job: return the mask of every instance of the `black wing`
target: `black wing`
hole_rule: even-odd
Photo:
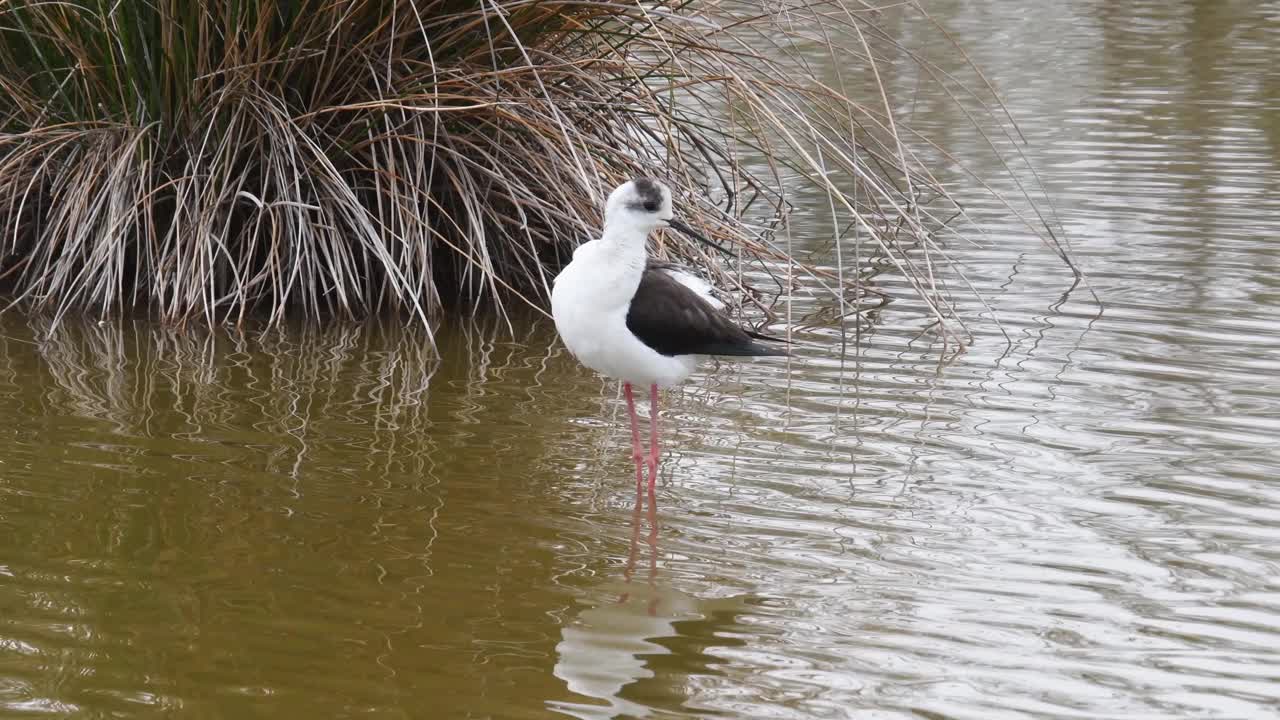
[[[659,353],[669,356],[696,354],[742,356],[786,355],[786,351],[776,350],[757,343],[755,339],[774,339],[744,330],[697,294],[670,275],[662,264],[653,264],[646,268],[628,311],[626,322],[628,329],[644,343]]]

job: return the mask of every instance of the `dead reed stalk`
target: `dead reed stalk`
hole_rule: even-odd
[[[448,0],[0,0],[0,276],[13,303],[63,316],[74,309],[101,315],[140,307],[171,321],[239,322],[249,314],[360,317],[388,310],[413,314],[429,329],[437,312],[513,302],[544,303],[557,266],[599,226],[599,204],[612,185],[631,174],[661,174],[705,231],[753,256],[788,260],[787,246],[768,241],[796,191],[824,193],[839,227],[837,243],[856,237],[855,267],[812,273],[842,308],[865,295],[858,279],[865,255],[901,273],[943,321],[949,314],[930,265],[932,234],[956,208],[910,148],[919,140],[894,119],[877,70],[895,41],[876,24],[880,14],[858,1],[782,0],[766,3],[491,0],[479,3]],[[827,56],[834,78],[810,64],[814,53]],[[882,91],[859,93],[855,76],[870,78]],[[687,255],[696,251],[668,237],[667,251]]]

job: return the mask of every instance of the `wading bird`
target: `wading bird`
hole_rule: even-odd
[[[740,327],[722,312],[723,305],[712,297],[709,283],[672,265],[650,261],[645,242],[654,229],[670,227],[719,250],[724,250],[674,218],[670,189],[650,178],[640,177],[622,184],[613,191],[606,202],[602,237],[578,246],[569,265],[556,277],[552,294],[552,312],[559,335],[570,351],[582,364],[606,376],[622,381],[631,421],[633,458],[637,475],[637,490],[643,481],[643,452],[632,386],[650,387],[650,446],[648,454],[649,492],[653,493],[659,457],[658,424],[658,389],[682,383],[694,370],[701,356],[778,356],[788,354],[757,341],[781,341]]]

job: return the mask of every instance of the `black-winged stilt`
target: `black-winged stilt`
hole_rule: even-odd
[[[693,372],[701,355],[754,356],[787,355],[785,351],[767,347],[757,340],[779,341],[742,328],[721,312],[723,305],[712,297],[710,284],[673,266],[648,260],[646,241],[653,229],[670,227],[711,246],[718,247],[674,218],[670,191],[664,185],[644,176],[619,185],[606,202],[602,237],[578,246],[569,265],[554,280],[552,311],[557,330],[568,349],[582,364],[604,375],[622,381],[629,410],[638,489],[643,480],[643,453],[632,386],[650,387],[649,493],[653,493],[659,456],[658,431],[658,388],[679,384]]]

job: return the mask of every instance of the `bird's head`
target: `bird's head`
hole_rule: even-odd
[[[639,177],[619,185],[610,195],[605,206],[605,226],[623,226],[642,231],[646,234],[657,228],[666,227],[674,217],[670,190],[665,185],[647,177]]]
[[[605,228],[634,229],[644,238],[655,229],[670,227],[726,254],[730,252],[695,232],[682,222],[675,218],[670,190],[662,183],[647,177],[637,177],[618,186],[610,195],[605,206]]]

